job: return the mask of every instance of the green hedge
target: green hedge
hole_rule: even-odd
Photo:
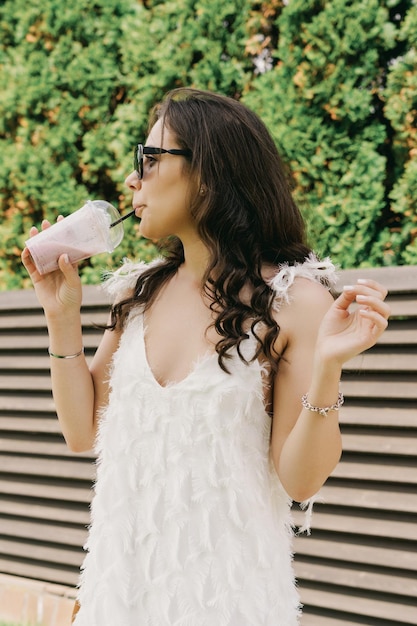
[[[1,42],[0,47],[0,200],[3,219],[0,225],[0,289],[20,288],[29,284],[19,257],[30,226],[74,211],[88,198],[105,198],[124,211],[131,201],[123,182],[131,167],[132,146],[146,137],[148,110],[170,88],[186,85],[218,91],[243,100],[266,120],[290,168],[296,196],[309,222],[311,243],[323,254],[330,254],[342,266],[417,263],[417,147],[416,143],[417,75],[417,6],[413,0],[376,2],[292,0],[288,4],[278,0],[257,3],[246,0],[178,0],[174,1],[96,0],[74,0],[68,4],[55,0],[43,0],[39,8],[21,0],[4,0],[0,7]],[[97,282],[103,272],[127,254],[149,260],[156,253],[153,244],[138,238],[137,224],[130,220],[123,243],[111,257],[100,255],[82,265],[83,282]]]

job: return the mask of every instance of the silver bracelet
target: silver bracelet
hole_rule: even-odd
[[[51,351],[48,347],[48,352],[50,356],[55,358],[58,359],[72,359],[77,357],[84,353],[84,347],[82,347],[80,351],[74,354],[68,355],[61,355],[51,352]]]
[[[344,398],[343,393],[339,392],[337,401],[333,405],[325,407],[317,407],[310,404],[307,399],[307,394],[303,394],[301,401],[304,408],[310,411],[320,413],[322,416],[327,417],[327,414],[332,411],[336,411],[342,406],[344,402]]]

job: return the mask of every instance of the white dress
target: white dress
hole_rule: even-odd
[[[228,364],[231,374],[223,372],[212,354],[201,359],[183,380],[163,387],[157,382],[147,362],[142,312],[138,310],[130,315],[112,364],[110,400],[101,420],[97,443],[98,464],[91,523],[79,591],[80,610],[74,622],[74,626],[296,626],[301,611],[292,568],[292,531],[290,509],[291,503],[269,462],[270,418],[263,407],[262,367],[257,361],[246,366],[235,354]],[[288,290],[297,275],[330,284],[334,271],[332,263],[311,257],[304,263],[291,267],[283,266],[270,284],[276,292],[276,307],[289,298]],[[133,284],[145,265],[132,263],[118,271],[109,282],[114,293]],[[243,342],[250,355],[254,348],[253,339]]]

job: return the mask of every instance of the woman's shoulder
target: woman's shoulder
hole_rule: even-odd
[[[138,278],[147,270],[162,262],[162,258],[157,258],[148,263],[141,261],[138,262],[125,258],[119,268],[112,272],[108,272],[104,275],[103,288],[109,295],[118,300],[130,296],[136,285]]]
[[[284,265],[279,268],[268,282],[275,294],[272,313],[281,330],[278,337],[280,349],[303,345],[307,345],[313,336],[315,337],[320,323],[333,302],[332,289],[335,285],[337,275],[335,265],[327,258],[321,261],[314,255],[310,255],[304,262],[291,265]]]
[[[265,277],[268,284],[275,294],[274,303],[274,309],[279,310],[282,306],[291,302],[296,294],[304,294],[308,297],[315,293],[318,294],[322,291],[330,291],[334,288],[337,278],[337,274],[336,267],[328,257],[321,260],[313,252],[302,262],[297,262],[291,265],[287,263],[281,265],[276,268],[268,270]]]

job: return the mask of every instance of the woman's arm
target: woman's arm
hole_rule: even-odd
[[[57,413],[63,434],[70,449],[74,451],[82,451],[91,449],[94,443],[100,406],[106,402],[108,392],[106,375],[112,355],[118,344],[120,336],[118,332],[106,332],[92,363],[90,371],[83,353],[73,358],[62,358],[50,357],[52,388]],[[82,349],[81,301],[82,297],[81,283],[76,267],[69,263],[65,254],[59,258],[59,269],[43,276],[38,273],[27,249],[22,252],[22,260],[32,280],[39,301],[44,310],[47,323],[50,345],[50,352],[56,355],[67,356],[79,353]],[[41,227],[48,228],[50,224],[45,221]],[[32,228],[31,235],[35,237],[37,230]]]
[[[386,327],[389,308],[384,301],[386,290],[373,281],[367,281],[346,289],[336,301],[319,285],[305,279],[298,279],[292,289],[292,301],[279,312],[277,318],[281,328],[285,329],[285,351],[274,382],[271,453],[274,464],[281,481],[288,494],[296,501],[306,500],[318,491],[338,463],[341,453],[341,439],[337,411],[331,411],[325,416],[302,407],[301,398],[307,393],[308,402],[315,407],[329,407],[337,401],[343,363],[373,345]],[[350,312],[349,307],[356,299],[361,308],[357,308],[355,312]]]
[[[92,449],[95,440],[101,409],[106,406],[108,399],[108,389],[109,369],[113,354],[118,346],[120,335],[119,331],[105,331],[102,339],[89,368],[83,354],[73,359],[57,359],[51,356],[51,375],[53,396],[56,410],[62,431],[68,446],[73,452],[80,452]],[[51,346],[62,346],[67,345],[67,341],[60,343],[61,335],[51,322],[48,326]],[[70,354],[67,350],[57,354]]]

